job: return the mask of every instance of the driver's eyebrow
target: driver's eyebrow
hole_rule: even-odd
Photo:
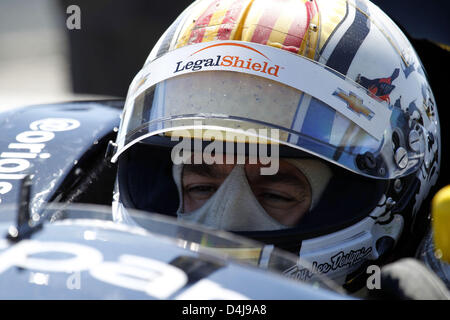
[[[185,164],[183,167],[183,171],[184,173],[200,175],[201,176],[215,178],[224,178],[228,176],[228,173],[227,173],[222,170],[217,170],[217,169],[214,165],[200,164]]]
[[[259,184],[270,183],[281,183],[303,188],[307,187],[305,183],[302,180],[292,174],[280,172],[275,175],[260,175],[256,177],[255,178],[252,182],[255,183]]]

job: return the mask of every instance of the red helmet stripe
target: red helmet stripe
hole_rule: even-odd
[[[188,42],[189,44],[196,43],[201,43],[205,34],[206,28],[209,24],[213,15],[216,10],[217,6],[220,2],[220,0],[214,0],[216,1],[212,1],[208,7],[202,15],[198,18],[192,31]]]
[[[305,5],[305,11],[299,11],[296,17],[291,26],[283,44],[283,49],[290,51],[294,53],[298,53],[300,49],[302,42],[307,31],[311,21],[318,12],[317,4],[315,0],[313,2],[306,0]]]
[[[259,20],[253,32],[253,35],[251,41],[252,42],[263,44],[267,44],[276,22],[282,13],[283,9],[281,2],[286,2],[286,0],[272,0],[265,9],[263,14]]]
[[[288,33],[283,44],[283,49],[296,53],[299,51],[300,47],[309,24],[309,19],[307,10],[303,10],[300,6],[297,14],[289,29]]]
[[[230,40],[231,34],[233,30],[237,27],[238,19],[244,7],[244,2],[240,0],[236,0],[230,7],[226,14],[218,31],[217,36],[217,40]]]

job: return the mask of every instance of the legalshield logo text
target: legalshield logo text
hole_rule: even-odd
[[[242,44],[228,43],[222,43],[220,44],[216,44],[202,49],[192,54],[191,57],[204,50],[219,46],[234,46],[243,47],[259,54],[263,59],[259,59],[244,57],[237,55],[217,55],[210,58],[185,61],[181,61],[177,62],[174,72],[175,73],[188,70],[199,71],[205,68],[218,67],[224,67],[240,69],[245,69],[270,75],[275,77],[279,77],[280,66],[271,63],[269,58],[254,48]]]

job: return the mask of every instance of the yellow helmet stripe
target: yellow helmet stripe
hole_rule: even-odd
[[[218,6],[220,6],[220,0],[213,0],[210,4],[206,10],[200,17],[196,20],[195,25],[190,35],[188,42],[188,44],[199,43],[203,42],[204,37],[207,29],[216,11]]]
[[[284,2],[285,4],[286,0],[274,0],[270,1],[263,1],[264,7],[264,11],[257,23],[253,31],[251,42],[263,44],[267,44],[269,40],[270,36],[277,21],[283,12]]]
[[[197,5],[193,6],[190,10],[191,11],[185,21],[185,25],[181,29],[178,38],[174,47],[177,48],[183,47],[189,44],[190,37],[193,31],[196,26],[198,18],[207,10],[210,5],[210,0],[205,0],[196,2]]]
[[[320,52],[328,39],[337,27],[339,26],[346,16],[347,11],[347,7],[346,0],[321,0],[320,4],[321,26],[321,35],[319,41],[318,49]]]
[[[230,8],[233,4],[232,1],[221,1],[215,6],[215,10],[211,17],[208,25],[201,28],[204,34],[202,40],[198,39],[194,42],[208,42],[212,41],[217,40],[218,32],[221,27],[224,20]]]
[[[217,40],[240,40],[242,33],[242,28],[245,22],[246,13],[251,6],[253,0],[242,1],[240,0],[235,0],[229,9],[224,18],[219,29],[217,36]]]
[[[299,50],[297,53],[305,56],[313,60],[315,57],[319,35],[319,21],[319,12],[316,0],[312,0],[314,1],[305,0],[305,4],[307,16],[306,22],[306,27],[303,32],[302,42]],[[300,31],[299,30],[295,30],[291,31],[295,34]]]
[[[283,6],[283,12],[277,20],[274,26],[267,44],[276,47],[284,49],[286,40],[290,41],[292,37],[290,36],[289,32],[293,25],[295,25],[299,15],[305,17],[305,10],[302,1],[288,1],[290,2]],[[300,42],[301,44],[301,39],[296,34],[295,40],[298,44],[296,50],[292,52],[297,52]]]

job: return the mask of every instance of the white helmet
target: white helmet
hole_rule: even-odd
[[[255,136],[259,145],[277,146],[280,157],[296,162],[307,178],[311,187],[313,204],[298,224],[277,228],[277,223],[261,217],[270,228],[260,228],[251,218],[229,230],[294,252],[312,264],[309,271],[293,266],[285,270],[286,275],[307,280],[315,273],[323,274],[343,284],[352,282],[366,264],[373,264],[390,253],[413,232],[416,225],[426,223],[426,215],[419,214],[421,205],[438,178],[440,159],[440,126],[434,98],[420,60],[404,34],[380,9],[368,0],[198,0],[186,9],[160,39],[130,87],[112,161],[118,163],[115,219],[127,221],[126,207],[134,208],[176,216],[180,216],[181,199],[179,171],[173,164],[173,152],[181,137],[203,140],[202,151],[207,144],[204,140],[240,143],[249,146]],[[220,199],[213,199],[199,215],[218,211]],[[216,225],[203,215],[200,221],[212,227],[223,227],[227,224]],[[237,206],[230,202],[223,208],[229,211]],[[258,210],[256,201],[248,210]],[[226,133],[235,134],[231,142]]]

